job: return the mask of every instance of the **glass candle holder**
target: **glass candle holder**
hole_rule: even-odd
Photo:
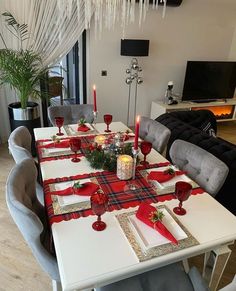
[[[98,135],[94,138],[94,142],[95,142],[99,145],[103,145],[105,143],[106,137],[103,135]]]
[[[131,156],[127,155],[119,155],[117,159],[117,177],[121,180],[128,180],[132,178],[133,168],[133,159]]]

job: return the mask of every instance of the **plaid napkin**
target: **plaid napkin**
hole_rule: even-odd
[[[171,233],[164,225],[161,221],[162,220],[159,220],[155,222],[152,221],[153,214],[157,212],[158,211],[156,208],[145,202],[142,202],[140,205],[138,210],[136,214],[136,217],[140,220],[147,225],[151,227],[157,231],[163,236],[173,243],[177,245],[179,243],[178,242],[174,236]]]
[[[61,196],[71,195],[74,194],[82,196],[90,196],[94,193],[99,189],[99,185],[96,184],[91,182],[87,182],[80,185],[83,187],[79,188],[69,187],[63,190],[53,191],[52,190],[51,194]]]
[[[170,180],[176,176],[179,175],[187,174],[186,173],[185,171],[175,171],[173,172],[175,173],[171,174],[166,171],[152,171],[148,174],[147,179],[152,180],[154,180],[160,183],[166,182]]]

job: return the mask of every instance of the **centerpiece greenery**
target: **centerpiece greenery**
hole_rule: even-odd
[[[117,165],[117,156],[121,154],[126,154],[132,156],[132,145],[131,143],[127,143],[122,147],[116,148],[116,150],[115,151],[103,149],[100,145],[90,145],[87,149],[85,155],[90,164],[91,167],[95,169],[101,169],[111,171],[116,171]]]
[[[28,24],[19,24],[10,12],[6,12],[2,14],[5,18],[5,22],[7,23],[7,29],[11,32],[13,36],[17,38],[18,42],[19,49],[15,50],[8,48],[2,34],[0,32],[0,37],[5,47],[6,48],[0,49],[0,84],[9,84],[11,88],[15,90],[17,93],[22,109],[26,109],[29,98],[45,97],[45,92],[40,92],[40,80],[43,79],[50,68],[48,67],[44,68],[42,64],[42,59],[40,54],[36,52],[31,49],[24,49],[23,46],[24,42],[28,39]]]

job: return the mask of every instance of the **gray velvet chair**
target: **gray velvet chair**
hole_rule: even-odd
[[[112,284],[100,288],[96,288],[96,291],[159,291],[208,291],[209,289],[206,283],[201,276],[195,267],[191,268],[188,274],[184,271],[181,263],[176,263],[170,265],[147,272]]]
[[[10,153],[12,154],[14,160],[17,164],[19,163],[23,160],[27,158],[29,158],[33,159],[31,152],[31,143],[32,139],[31,135],[29,131],[26,127],[22,126],[20,126],[13,130],[9,137],[8,141],[8,145]],[[36,185],[36,189],[37,197],[42,205],[44,205],[44,196],[43,189],[39,182],[37,182]],[[40,181],[40,177],[38,177],[38,181]]]
[[[188,176],[195,181],[210,194],[214,197],[218,192],[222,186],[228,174],[229,170],[227,165],[210,153],[194,144],[181,140],[176,140],[172,145],[170,149],[170,155],[172,163],[178,166],[182,170],[186,171]]]
[[[152,143],[154,149],[158,151],[159,153],[163,153],[164,150],[168,142],[169,138],[171,134],[170,130],[165,126],[158,122],[147,117],[142,116],[140,121],[140,125],[139,136],[144,140],[148,141]]]
[[[20,126],[13,130],[9,137],[8,142],[9,150],[13,157],[16,163],[20,163],[23,159],[28,158],[32,158],[31,149],[31,143],[32,139],[31,135],[29,131],[26,127],[22,126]]]
[[[12,217],[27,243],[36,259],[44,271],[50,276],[53,281],[54,290],[55,290],[60,290],[60,278],[56,259],[50,252],[50,243],[51,239],[47,224],[45,209],[39,202],[35,194],[36,181],[37,177],[37,170],[33,160],[31,159],[25,159],[20,163],[15,165],[15,166],[11,171],[8,178],[6,186],[6,200],[8,208]],[[58,289],[54,286],[58,286]]]
[[[72,105],[54,106],[52,106],[48,107],[48,117],[50,121],[53,126],[56,126],[55,121],[55,117],[60,116],[64,117],[64,123],[65,125],[78,123],[79,119],[84,118],[88,123],[92,123],[94,119],[93,112],[93,105],[89,104],[76,104]]]

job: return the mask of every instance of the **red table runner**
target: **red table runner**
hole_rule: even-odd
[[[54,215],[54,212],[52,204],[52,199],[49,184],[56,183],[68,181],[75,181],[81,179],[90,178],[95,177],[104,193],[108,194],[109,200],[108,211],[119,210],[123,208],[126,208],[138,206],[142,201],[146,201],[148,203],[154,203],[167,200],[170,200],[174,198],[173,193],[165,194],[167,195],[158,196],[156,192],[153,188],[141,174],[138,169],[143,169],[143,167],[137,167],[135,183],[138,185],[139,190],[133,194],[132,191],[124,192],[124,187],[128,182],[119,180],[114,172],[110,172],[106,171],[93,173],[53,179],[46,180],[44,181],[45,201],[46,206],[50,224],[64,220],[68,220],[87,216],[93,214],[91,209],[83,210],[75,212],[58,215]],[[169,165],[171,163],[167,162],[165,163],[161,163],[149,165],[149,168],[153,168],[162,167]],[[205,191],[200,188],[196,188],[192,191],[192,195],[202,193]]]

